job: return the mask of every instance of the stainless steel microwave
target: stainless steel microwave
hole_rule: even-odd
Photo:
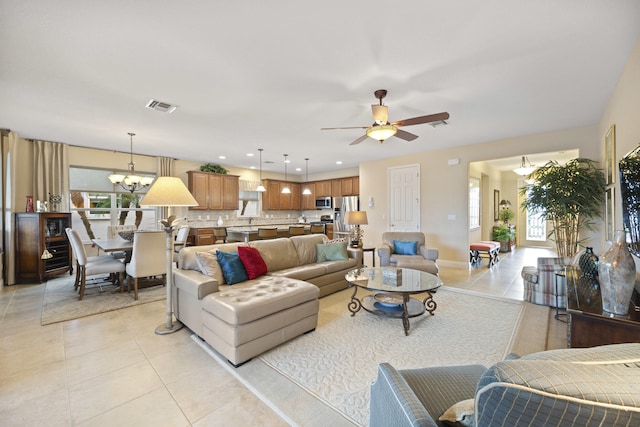
[[[316,198],[316,200],[315,205],[317,209],[330,209],[332,206],[332,201],[331,197],[323,197],[321,198]]]

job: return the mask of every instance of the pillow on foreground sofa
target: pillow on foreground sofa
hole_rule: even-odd
[[[267,268],[267,275],[302,280],[315,285],[319,288],[321,297],[346,288],[347,284],[344,277],[347,272],[362,265],[362,250],[347,248],[348,259],[341,259],[318,262],[318,254],[317,245],[324,244],[325,235],[313,234],[266,240],[258,240],[245,243],[232,243],[187,247],[180,250],[178,267],[173,269],[174,287],[173,291],[174,311],[177,318],[198,335],[202,337],[202,301],[207,295],[226,289],[221,268],[210,260],[215,256],[207,257],[212,264],[203,266],[211,275],[202,272],[195,254],[219,251],[230,253],[237,252],[239,247],[249,247],[257,249]]]
[[[513,356],[486,369],[479,365],[453,366],[403,370],[397,370],[387,363],[379,365],[377,380],[371,385],[370,413],[370,426],[438,426],[459,425],[492,426],[640,426],[640,342],[579,349],[550,350],[521,357]],[[458,413],[458,421],[440,421],[441,416],[454,404],[473,398],[473,406]]]

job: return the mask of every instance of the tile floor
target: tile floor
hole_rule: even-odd
[[[153,331],[164,319],[164,302],[156,302],[48,326],[39,326],[44,285],[19,285],[0,288],[0,422],[4,426],[238,426],[285,426],[285,422],[191,341],[189,331],[185,328],[175,334],[158,336]],[[470,271],[442,267],[441,277],[445,285],[522,300],[523,284],[519,275],[522,265],[534,265],[537,257],[551,255],[550,251],[543,249],[521,248],[502,256],[499,264],[489,270],[485,264]],[[566,348],[566,324],[553,319],[551,309],[547,348]]]

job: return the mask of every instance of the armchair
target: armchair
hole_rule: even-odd
[[[440,253],[434,248],[428,248],[425,243],[425,237],[424,233],[418,232],[386,232],[382,234],[382,245],[378,248],[378,252],[381,267],[390,266],[416,269],[437,275],[439,272],[439,268],[436,262]],[[396,249],[399,249],[397,242],[403,243],[416,242],[415,255],[412,250],[406,251],[394,251],[394,241],[396,241]]]
[[[545,257],[539,257],[537,261],[537,267],[531,266],[524,266],[521,273],[524,285],[524,291],[523,300],[537,304],[560,308],[566,308],[566,282],[564,278],[558,278],[557,297],[556,296],[556,273],[563,272],[565,268],[570,262],[569,258]]]
[[[447,409],[465,400],[469,407],[447,422],[463,421],[459,425],[489,426],[520,425],[534,426],[563,425],[598,426],[621,426],[640,425],[640,350],[640,342],[579,349],[566,349],[545,351],[522,357],[513,356],[486,369],[478,365],[439,367],[405,370],[397,370],[387,363],[379,364],[377,380],[371,384],[370,415],[370,426],[445,426],[443,416]]]

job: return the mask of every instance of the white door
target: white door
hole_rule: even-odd
[[[389,193],[388,197],[389,215],[388,231],[420,231],[420,165],[409,165],[407,166],[388,168],[388,185]]]

